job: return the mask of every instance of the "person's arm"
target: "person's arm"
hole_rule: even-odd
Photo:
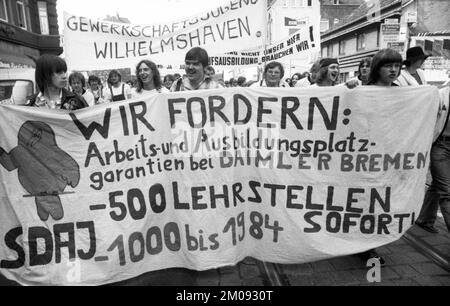
[[[111,89],[109,87],[105,87],[103,90],[104,98],[103,98],[105,102],[112,102]]]
[[[356,78],[355,79],[351,79],[346,82],[345,84],[347,87],[347,88],[351,89],[355,88],[360,85],[360,81]]]
[[[124,87],[125,95],[126,99],[132,99],[132,92],[131,87],[127,84],[125,84],[125,89]]]

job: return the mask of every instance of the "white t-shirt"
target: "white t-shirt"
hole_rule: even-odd
[[[95,105],[95,98],[91,91],[86,91],[83,95],[83,97],[89,106],[91,107]]]
[[[132,98],[139,98],[144,96],[156,94],[161,93],[169,93],[170,91],[166,88],[163,86],[160,90],[155,89],[151,90],[148,90],[142,89],[141,93],[138,93],[136,88],[132,88],[131,90],[131,94]]]
[[[311,84],[308,78],[309,77],[305,77],[298,81],[297,82],[295,85],[295,87],[309,87]]]
[[[267,87],[268,87],[265,81],[266,80],[261,80],[251,85],[250,88]],[[290,87],[288,83],[281,79],[278,87],[283,88],[288,88]]]
[[[125,96],[125,100],[127,99],[131,99],[131,88],[128,84],[122,83],[120,83],[120,86],[116,88],[117,87],[112,86],[111,89],[112,87],[113,96],[123,95],[122,94],[122,90],[123,88],[123,93]],[[112,102],[111,91],[110,87],[106,87],[104,90],[105,101]]]

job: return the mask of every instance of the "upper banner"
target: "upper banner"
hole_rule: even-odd
[[[362,252],[397,240],[412,226],[421,208],[432,140],[439,103],[438,90],[432,87],[423,86],[415,88],[388,88],[366,87],[354,89],[330,87],[298,89],[239,88],[160,94],[144,99],[105,104],[71,113],[28,107],[0,106],[0,270],[3,275],[22,284],[97,285],[121,281],[151,271],[174,267],[203,270],[233,265],[248,257],[275,263],[302,263]]]
[[[250,66],[255,66],[273,61],[296,59],[297,62],[302,62],[305,67],[311,62],[312,51],[317,48],[314,42],[315,29],[311,26],[306,26],[286,39],[273,44],[265,48],[255,49],[250,51],[240,52],[230,52],[226,54],[210,56],[210,64],[216,67],[232,68],[237,66],[241,67]]]
[[[242,50],[255,48],[264,44],[265,12],[264,0],[230,0],[224,5],[191,18],[187,20],[155,25],[144,25],[122,24],[90,19],[65,13],[64,18],[64,48],[68,65],[71,70],[90,70],[110,68],[132,67],[142,59],[149,58],[158,64],[183,64],[186,52],[193,47],[199,46],[212,53],[235,51],[237,46]]]

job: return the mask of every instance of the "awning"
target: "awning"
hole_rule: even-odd
[[[0,68],[35,68],[35,62],[29,57],[25,55],[22,55],[6,53],[2,50],[0,50]]]

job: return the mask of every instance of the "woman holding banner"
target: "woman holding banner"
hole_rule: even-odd
[[[402,65],[402,56],[397,51],[390,49],[383,49],[378,52],[373,58],[371,65],[368,84],[366,85],[373,85],[386,87],[397,86],[394,82],[396,81],[400,74]],[[374,258],[378,259],[381,265],[385,263],[384,259],[377,253],[375,249],[372,249],[368,251],[360,254],[365,260],[370,260],[368,259]]]
[[[167,93],[170,91],[162,85],[160,74],[156,64],[149,60],[141,60],[136,67],[137,87],[132,89],[131,94],[133,98],[138,98],[150,94],[163,93]]]
[[[55,109],[78,110],[89,106],[82,96],[71,92],[66,89],[67,85],[67,66],[65,61],[59,57],[54,55],[44,54],[36,61],[35,78],[39,93],[29,99],[26,104],[27,106],[42,107],[42,108]]]

